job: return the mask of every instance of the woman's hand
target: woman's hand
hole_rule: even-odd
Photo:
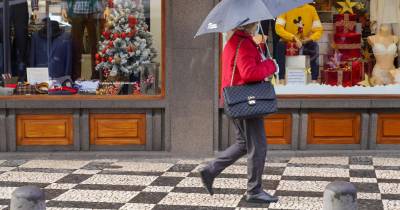
[[[268,36],[258,34],[258,35],[253,36],[253,40],[257,45],[260,44],[265,43],[268,37]]]

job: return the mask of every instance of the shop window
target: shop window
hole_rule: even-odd
[[[387,11],[389,7],[389,1],[367,0],[319,0],[309,5],[290,11],[276,20],[262,21],[261,27],[268,37],[268,45],[272,55],[279,63],[281,73],[274,79],[277,95],[303,95],[307,94],[322,95],[341,95],[345,94],[356,95],[394,94],[400,93],[400,76],[398,57],[398,43],[400,16],[397,7],[391,11]],[[232,31],[221,35],[221,52],[232,35]],[[300,48],[292,41],[290,33],[303,42]],[[384,12],[392,15],[381,14]],[[304,41],[309,39],[313,41]],[[322,32],[318,32],[322,28]]]
[[[143,97],[164,95],[164,62],[163,24],[164,0],[49,0],[28,0],[15,5],[12,0],[6,10],[7,22],[1,25],[1,45],[9,46],[0,54],[1,64],[0,71],[2,76],[1,81],[2,95],[86,95],[115,96],[119,95]]]

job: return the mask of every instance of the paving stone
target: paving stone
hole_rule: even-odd
[[[247,188],[247,160],[243,158],[222,172],[214,181],[215,196],[210,196],[203,187],[197,170],[209,159],[189,160],[173,160],[159,159],[131,161],[109,160],[0,160],[0,209],[7,208],[11,194],[17,187],[28,185],[35,185],[45,189],[48,210],[96,210],[100,209],[117,210],[172,210],[256,210],[260,209],[275,210],[293,209],[308,210],[321,209],[323,193],[325,186],[334,181],[351,181],[358,190],[359,210],[400,210],[400,158],[387,158],[363,156],[353,156],[349,157],[302,157],[278,159],[271,158],[267,161],[262,179],[264,190],[279,197],[279,202],[272,204],[261,204],[247,203],[245,199]]]

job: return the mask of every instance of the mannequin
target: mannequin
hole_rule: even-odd
[[[312,83],[317,83],[319,75],[319,46],[317,41],[320,39],[323,33],[323,27],[317,12],[313,6],[306,4],[280,15],[276,20],[275,28],[277,35],[279,35],[281,39],[277,45],[277,51],[275,55],[277,58],[277,62],[279,66],[279,74],[280,84],[285,84],[286,60],[286,47],[288,42],[295,42],[298,48],[302,50],[302,54],[310,56],[310,61],[312,76]]]
[[[368,43],[372,46],[375,58],[376,58],[376,64],[373,70],[371,81],[372,85],[388,85],[394,83],[394,78],[390,71],[395,69],[394,61],[397,56],[397,44],[399,40],[398,37],[393,35],[390,26],[386,24],[380,26],[377,35],[372,36],[368,37]]]
[[[100,24],[99,18],[99,14],[104,16],[102,18],[107,19],[110,14],[110,9],[106,6],[108,2],[104,0],[66,0],[62,10],[62,17],[67,20],[70,20],[72,27],[71,31],[73,46],[73,59],[72,80],[79,80],[81,76],[81,71],[83,47],[83,42],[84,32],[86,28],[88,33],[88,38],[90,49],[92,68],[91,70],[92,74],[92,79],[98,79],[98,73],[95,69],[95,55],[97,51],[97,33],[97,29]]]
[[[15,60],[16,68],[13,72],[14,75],[19,77],[19,80],[22,81],[25,79],[26,69],[26,62],[28,42],[28,29],[29,13],[28,4],[27,0],[9,0],[9,21],[10,25],[14,30],[14,41],[15,45],[11,47],[15,50]],[[3,33],[3,0],[0,0],[0,40],[1,50],[3,50],[3,46],[10,43],[10,40],[4,40]],[[31,0],[31,4],[32,14],[33,18],[36,19],[39,7],[38,4],[38,0]],[[3,67],[3,59],[0,63],[0,74],[6,73]],[[4,58],[4,55],[0,57]]]

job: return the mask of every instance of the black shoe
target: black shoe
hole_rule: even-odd
[[[201,168],[199,172],[200,174],[201,180],[204,187],[210,195],[213,195],[214,193],[212,186],[213,185],[214,177],[211,176],[208,172],[206,168]]]
[[[246,199],[247,202],[256,203],[275,203],[279,201],[278,197],[274,196],[271,195],[265,192],[261,192],[261,193],[253,195],[247,194]]]

